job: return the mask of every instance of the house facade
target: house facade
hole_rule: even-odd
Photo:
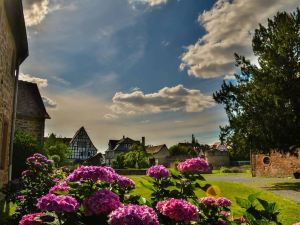
[[[296,177],[300,178],[299,176],[300,174],[300,150],[299,150],[297,155],[286,154],[282,154],[277,151],[274,151],[269,154],[252,154],[251,156],[252,176],[257,177],[255,176],[277,177]]]
[[[75,134],[71,141],[70,142],[69,146],[71,154],[70,152],[70,154],[69,159],[80,162],[88,159],[96,155],[97,154],[97,150],[86,131],[84,127],[81,127]]]
[[[150,147],[146,148],[146,152],[150,155],[149,159],[150,163],[150,165],[162,165],[169,166],[168,156],[169,158],[170,156],[170,154],[168,148],[164,143],[163,145],[153,146],[148,146]]]
[[[128,137],[123,136],[123,138],[119,140],[109,140],[108,147],[108,148],[105,152],[105,164],[108,165],[112,165],[112,161],[115,155],[121,153],[125,153],[129,151],[130,151],[131,146],[132,146],[135,144],[140,145],[141,143],[140,141],[137,141],[132,139]],[[142,138],[142,145],[145,146],[145,139],[143,136]]]
[[[12,151],[10,146],[12,141],[13,135],[15,111],[17,87],[19,68],[22,63],[28,56],[28,48],[26,30],[24,19],[22,3],[21,0],[0,0],[0,187],[8,181],[9,177],[9,169],[11,165]]]
[[[29,82],[18,80],[18,89],[17,108],[16,125],[16,130],[30,134],[39,144],[43,144],[44,139],[45,121],[47,119],[51,119],[47,112],[41,96],[38,88],[37,84]]]

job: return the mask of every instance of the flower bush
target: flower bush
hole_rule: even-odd
[[[81,166],[69,173],[64,169],[53,170],[53,162],[40,154],[36,154],[27,159],[29,169],[23,172],[23,178],[24,186],[29,190],[23,190],[18,197],[20,203],[16,212],[23,216],[19,220],[20,225],[97,225],[101,224],[116,225],[179,225],[183,224],[216,225],[225,225],[244,224],[249,225],[280,224],[277,219],[279,213],[274,203],[268,203],[258,198],[258,195],[252,195],[247,199],[237,199],[237,203],[247,211],[242,218],[233,218],[230,210],[231,202],[228,198],[211,196],[200,198],[195,194],[195,190],[200,189],[206,191],[210,189],[211,185],[207,184],[201,173],[209,171],[208,163],[202,158],[189,159],[178,164],[177,171],[171,172],[162,165],[150,167],[147,171],[147,175],[152,178],[153,189],[151,199],[146,199],[141,196],[130,194],[136,185],[130,178],[117,174],[113,168],[102,166]],[[260,203],[263,209],[257,209],[254,201]],[[38,193],[32,193],[41,187]]]

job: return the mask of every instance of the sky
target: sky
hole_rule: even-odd
[[[23,0],[24,10],[29,46],[29,56],[21,67],[20,79],[37,83],[51,119],[46,121],[45,135],[52,133],[65,137],[72,137],[81,126],[85,127],[93,142],[100,152],[106,151],[108,139],[121,139],[123,135],[139,140],[142,136],[146,136],[146,144],[166,144],[170,146],[179,142],[189,141],[193,133],[200,143],[210,144],[218,140],[219,126],[227,124],[227,119],[223,106],[216,104],[211,95],[220,89],[222,82],[234,80],[233,74],[238,71],[234,65],[234,53],[236,52],[247,57],[255,63],[256,59],[251,50],[251,38],[259,23],[266,24],[267,18],[271,18],[279,11],[292,11],[300,6],[299,0],[174,0]]]

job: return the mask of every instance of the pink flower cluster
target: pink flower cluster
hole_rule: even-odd
[[[127,177],[118,175],[116,177],[116,182],[121,189],[131,189],[135,187],[135,185],[134,181]]]
[[[151,208],[147,206],[140,206],[131,204],[129,205],[120,207],[112,212],[109,216],[108,224],[111,225],[159,225],[159,222],[156,214],[154,210]]]
[[[63,183],[60,183],[52,187],[49,191],[49,193],[54,194],[58,194],[58,192],[60,192],[67,193],[69,190],[69,188],[66,182],[61,182]]]
[[[81,181],[90,180],[95,182],[100,181],[111,182],[115,181],[116,177],[116,174],[112,168],[99,166],[80,166],[71,173],[66,179],[68,181],[74,182],[77,181]]]
[[[60,213],[62,212],[66,212],[70,213],[75,212],[79,209],[80,204],[78,203],[76,199],[70,196],[57,196],[53,194],[48,194],[38,199],[37,207],[43,211],[52,211]]]
[[[177,168],[180,172],[189,173],[195,173],[208,172],[209,170],[209,165],[207,161],[199,157],[195,158],[194,158],[186,160],[185,161],[178,164]]]
[[[294,223],[293,225],[300,225],[300,222],[296,222],[298,223]]]
[[[88,216],[104,214],[108,214],[114,210],[121,206],[121,203],[118,195],[107,189],[102,189],[104,190],[97,191],[83,201],[84,211],[85,215]]]
[[[19,225],[41,225],[42,223],[42,221],[35,220],[39,217],[43,216],[45,214],[43,213],[33,213],[35,214],[31,214],[25,215],[23,216],[19,223]]]
[[[217,198],[217,199],[213,197],[204,197],[200,199],[199,202],[205,205],[210,206],[227,207],[231,206],[232,202],[228,199],[224,197]]]
[[[36,153],[30,157],[29,156],[26,160],[29,165],[32,165],[37,168],[41,168],[43,166],[47,165],[51,165],[53,164],[53,160],[50,160],[45,156],[39,153]]]
[[[167,168],[162,165],[155,165],[157,166],[153,166],[148,169],[146,175],[157,179],[164,178],[170,177],[169,176],[169,172]]]
[[[184,223],[188,224],[192,221],[193,221],[197,220],[198,216],[198,212],[197,207],[186,201],[182,199],[176,199],[172,198],[167,200],[161,201],[157,203],[156,207],[161,214],[168,217],[173,220],[180,222],[184,222]]]

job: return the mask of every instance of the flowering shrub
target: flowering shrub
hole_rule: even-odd
[[[36,154],[26,160],[30,169],[23,172],[23,183],[25,188],[18,197],[19,202],[17,210],[18,215],[28,214],[20,218],[20,225],[97,225],[101,224],[116,225],[179,225],[183,224],[216,225],[234,225],[241,224],[252,225],[275,224],[280,225],[277,219],[278,211],[274,203],[268,203],[252,194],[248,199],[237,199],[237,203],[247,211],[243,217],[233,220],[230,209],[231,201],[223,197],[208,197],[200,198],[195,194],[195,190],[201,189],[207,192],[211,187],[200,174],[208,170],[208,163],[200,158],[193,158],[180,163],[177,168],[178,172],[171,172],[165,167],[160,165],[149,168],[146,174],[152,178],[153,187],[151,201],[139,196],[134,196],[129,193],[136,187],[134,183],[130,178],[117,174],[113,168],[102,166],[81,166],[67,175],[67,170],[61,169],[54,171],[52,166],[53,162],[40,154]],[[258,201],[263,209],[256,209],[253,201]]]
[[[208,172],[209,170],[209,165],[207,161],[199,157],[195,158],[194,158],[186,160],[185,161],[178,164],[177,168],[180,172],[185,173],[199,173]]]
[[[178,222],[185,222],[183,223],[188,224],[192,221],[196,221],[198,217],[198,212],[197,207],[186,201],[182,199],[176,199],[172,198],[167,200],[161,201],[157,203],[156,207],[161,214],[169,218]]]
[[[120,207],[111,213],[109,216],[108,224],[111,225],[159,225],[159,222],[156,214],[154,210],[151,208],[147,206],[142,206],[134,205],[128,204],[130,205]]]
[[[169,171],[164,166],[160,165],[155,165],[157,166],[153,166],[148,169],[146,175],[158,179],[162,178],[166,178],[169,177]]]

